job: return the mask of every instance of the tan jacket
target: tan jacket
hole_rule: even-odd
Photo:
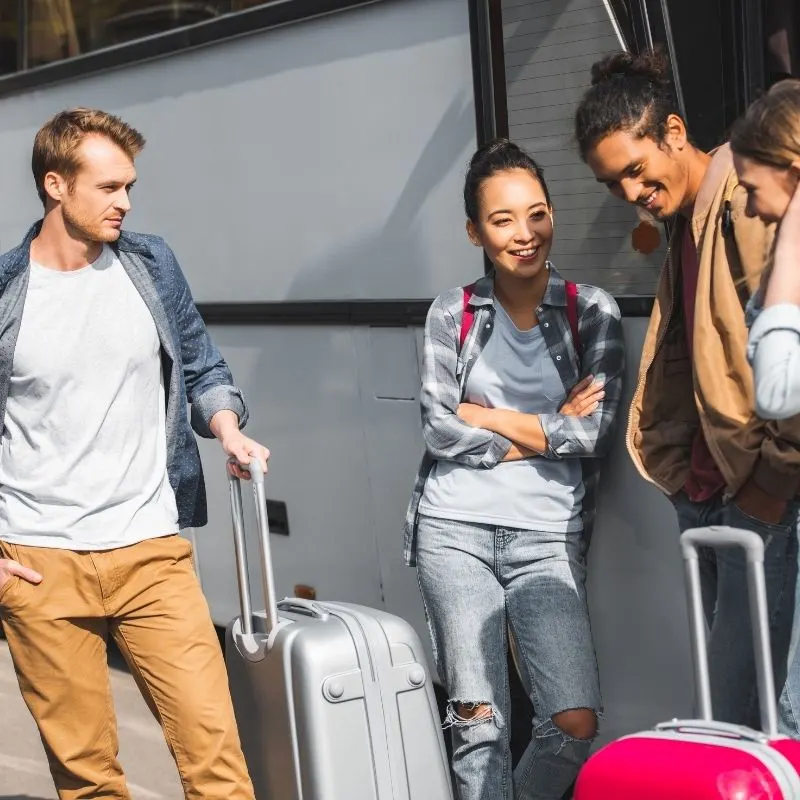
[[[698,275],[694,337],[694,364],[690,361],[684,327],[680,262],[681,240],[688,220],[679,217],[670,243],[644,345],[637,388],[631,405],[627,435],[628,451],[641,474],[671,496],[681,489],[688,477],[692,445],[698,425],[702,425],[710,451],[727,484],[726,496],[734,496],[750,477],[761,490],[781,499],[793,498],[800,490],[800,415],[780,422],[765,422],[755,416],[752,372],[746,358],[747,332],[738,286],[745,297],[757,289],[772,236],[772,228],[744,215],[746,193],[739,185],[727,144],[715,152],[697,198],[691,223],[698,254]],[[727,237],[723,233],[725,204],[730,203],[732,229]]]

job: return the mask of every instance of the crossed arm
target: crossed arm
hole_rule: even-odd
[[[511,440],[512,446],[502,460],[507,461],[541,455],[548,450],[547,438],[538,414],[525,413],[501,408],[487,408],[473,403],[460,403],[457,412],[458,417],[471,426],[485,429],[502,435]],[[605,395],[602,382],[595,380],[593,375],[588,375],[572,389],[567,399],[559,410],[559,414],[577,417],[587,417],[596,411]]]
[[[460,401],[457,348],[459,329],[455,316],[461,308],[450,298],[438,298],[431,307],[426,324],[421,401],[424,438],[429,455],[438,460],[448,460],[479,468],[491,468],[501,462],[540,456],[551,458],[601,456],[608,448],[613,422],[621,395],[624,350],[619,312],[612,298],[596,289],[582,321],[581,334],[585,344],[582,360],[583,369],[589,374],[571,390],[565,403],[556,414],[527,414],[506,409],[489,409]]]

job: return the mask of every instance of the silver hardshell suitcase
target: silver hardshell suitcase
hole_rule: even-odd
[[[357,605],[289,599],[276,603],[270,551],[263,472],[256,463],[250,467],[256,504],[266,611],[253,613],[250,604],[240,481],[229,475],[241,615],[228,626],[226,650],[230,687],[242,744],[258,800],[452,800],[448,763],[433,689],[420,640],[409,624],[395,616]]]

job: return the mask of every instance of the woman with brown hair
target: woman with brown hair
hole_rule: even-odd
[[[784,419],[800,413],[800,247],[800,100],[800,80],[786,80],[777,84],[765,95],[754,103],[734,128],[731,137],[731,146],[740,183],[748,192],[747,215],[760,217],[765,223],[778,223],[774,249],[759,292],[753,297],[748,310],[751,326],[748,349],[754,371],[756,406],[759,416],[766,419]]]
[[[800,80],[786,80],[774,85],[769,92],[754,103],[734,128],[730,142],[740,183],[748,191],[747,214],[778,225],[775,242],[760,288],[748,304],[748,321],[751,325],[747,352],[753,367],[757,413],[764,419],[784,419],[800,413],[800,248]],[[800,635],[800,592],[796,592],[794,621],[786,681],[779,702],[780,732],[800,739],[800,652],[797,646]]]

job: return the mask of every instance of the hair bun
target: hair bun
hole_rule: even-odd
[[[488,159],[502,159],[511,156],[519,156],[522,152],[519,147],[508,139],[503,137],[499,137],[492,140],[479,147],[473,156],[470,162],[471,167]]]
[[[618,77],[643,79],[659,87],[668,87],[672,84],[668,59],[660,50],[652,50],[636,55],[626,52],[620,52],[606,57],[592,66],[591,73],[591,82],[593,86],[605,82],[610,81]]]
[[[551,200],[541,168],[532,157],[517,145],[506,138],[497,138],[483,144],[472,157],[465,181],[464,192],[464,203],[467,216],[474,224],[479,220],[480,193],[483,183],[497,173],[515,170],[525,170],[541,185],[548,208],[551,206]]]

